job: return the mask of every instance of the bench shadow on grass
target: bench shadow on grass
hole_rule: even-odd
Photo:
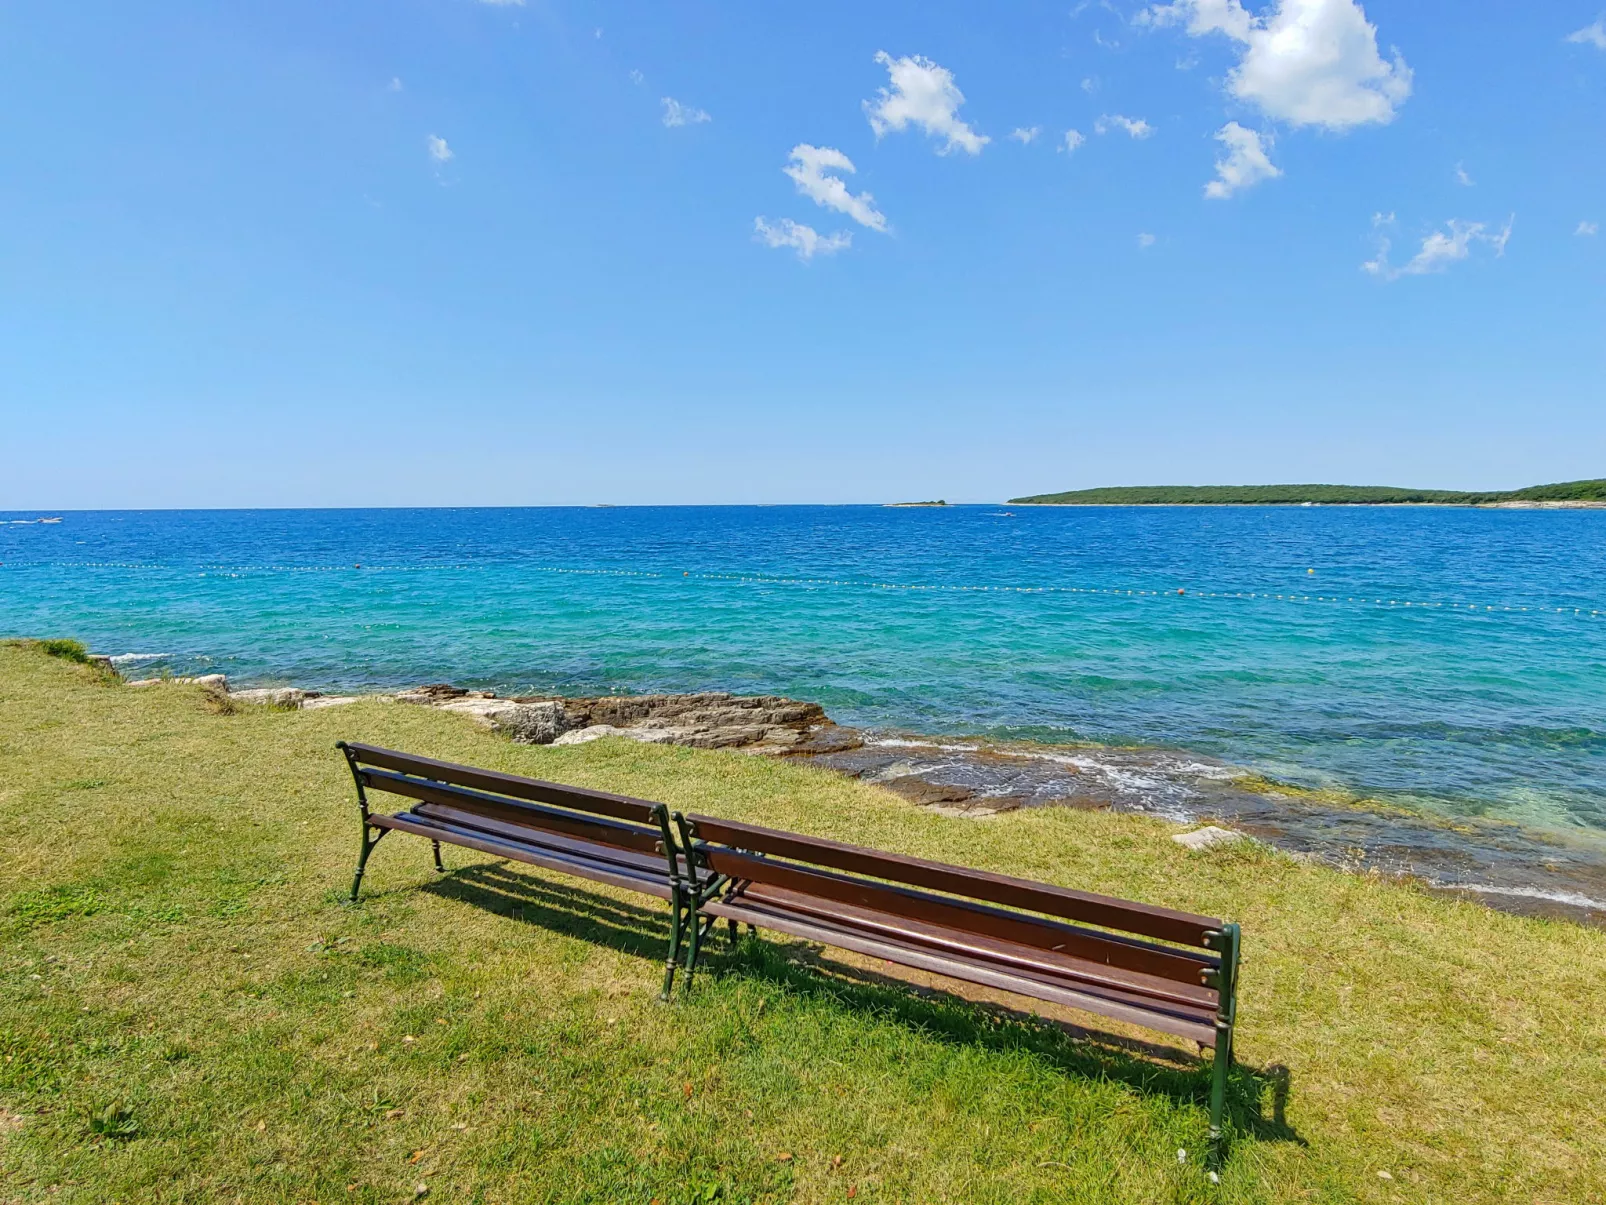
[[[705,966],[716,973],[733,973],[772,983],[797,995],[807,996],[896,1021],[939,1041],[1003,1051],[1025,1051],[1062,1073],[1080,1078],[1105,1079],[1180,1102],[1208,1108],[1211,1062],[1173,1046],[1113,1035],[997,1003],[972,1000],[821,956],[809,943],[772,938],[745,938],[734,947],[715,937]],[[1256,1068],[1236,1060],[1230,1076],[1227,1103],[1230,1133],[1265,1141],[1307,1143],[1285,1119],[1292,1084],[1291,1071],[1278,1063]]]
[[[939,1041],[1002,1051],[1025,1051],[1062,1073],[1080,1078],[1106,1079],[1183,1103],[1208,1106],[1211,1063],[1173,1046],[1113,1035],[997,1003],[979,1002],[823,957],[808,943],[777,938],[746,938],[733,947],[722,935],[711,935],[698,975],[736,974],[770,983],[792,994],[892,1020]],[[491,862],[457,869],[421,890],[659,963],[667,949],[667,906],[633,903],[555,878],[539,877],[514,864]],[[1228,1111],[1232,1133],[1264,1141],[1306,1142],[1285,1119],[1293,1079],[1289,1070],[1278,1063],[1256,1068],[1238,1061],[1229,1080]]]
[[[627,954],[650,958],[660,966],[668,948],[669,918],[668,902],[639,905],[556,877],[544,878],[517,863],[490,862],[454,869],[419,889],[551,931],[595,942]]]

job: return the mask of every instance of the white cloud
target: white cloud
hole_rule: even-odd
[[[1042,126],[1033,126],[1031,127],[1017,127],[1010,133],[1008,137],[1023,144],[1028,144],[1036,140],[1042,131]]]
[[[975,156],[991,138],[978,134],[956,114],[964,99],[950,71],[921,56],[908,56],[894,60],[886,51],[878,51],[874,60],[886,66],[890,76],[891,88],[881,88],[876,99],[863,102],[863,108],[878,138],[890,131],[901,131],[913,122],[931,136],[946,139],[937,152],[946,155],[957,148]]]
[[[684,104],[674,98],[665,96],[660,99],[664,110],[662,120],[664,126],[673,128],[696,124],[706,123],[712,120],[710,114],[698,108]]]
[[[1376,258],[1362,264],[1363,271],[1387,280],[1395,280],[1403,276],[1443,272],[1453,264],[1470,258],[1474,245],[1482,244],[1492,248],[1497,258],[1503,256],[1514,222],[1514,214],[1498,232],[1491,232],[1484,223],[1450,220],[1443,231],[1434,231],[1424,238],[1417,253],[1403,266],[1395,268],[1388,261],[1390,242],[1387,238],[1381,240]]]
[[[1142,232],[1137,235],[1137,244],[1140,249],[1146,249],[1152,247],[1156,241],[1156,237],[1152,233]]]
[[[481,0],[482,3],[492,6],[501,7],[521,7],[525,5],[526,0]]]
[[[1100,116],[1095,122],[1094,128],[1097,134],[1103,135],[1113,130],[1122,130],[1134,139],[1145,139],[1153,134],[1154,128],[1142,118],[1136,119],[1117,114]]]
[[[1461,163],[1458,163],[1455,167],[1454,172],[1455,178],[1457,183],[1466,187],[1470,187],[1474,186],[1474,182]]]
[[[1274,118],[1299,126],[1317,125],[1336,130],[1364,124],[1389,122],[1411,91],[1412,73],[1396,50],[1390,62],[1379,54],[1375,27],[1369,23],[1358,0],[1276,0],[1266,12],[1252,16],[1239,0],[1177,0],[1169,4],[1155,4],[1139,13],[1139,24],[1185,24],[1190,36],[1222,33],[1243,47],[1239,62],[1228,75],[1229,93]]]
[[[1598,49],[1606,50],[1606,15],[1602,15],[1592,24],[1570,33],[1565,39],[1568,43],[1592,45]]]
[[[1081,80],[1080,85],[1081,89],[1086,93],[1090,95],[1097,90],[1098,82],[1094,77],[1086,77]]]
[[[445,139],[435,134],[429,134],[426,139],[426,143],[430,157],[437,163],[443,164],[453,159],[455,155]]]
[[[645,83],[645,75],[638,69],[632,69],[629,73],[629,77],[631,82],[639,86]]]
[[[402,80],[398,77],[392,77],[386,89],[392,92],[401,92],[403,88]]]
[[[1085,136],[1079,131],[1073,128],[1065,131],[1060,148],[1069,153],[1073,152],[1085,142]]]
[[[1581,220],[1575,230],[1575,236],[1592,237],[1598,234],[1600,225],[1596,222],[1587,220]]]
[[[1396,220],[1396,215],[1393,210],[1385,214],[1379,211],[1374,213],[1372,220],[1373,227],[1376,228],[1387,225],[1393,225]]]
[[[1205,184],[1204,193],[1207,198],[1224,199],[1263,180],[1282,176],[1282,171],[1271,162],[1267,153],[1272,140],[1270,136],[1246,128],[1235,122],[1229,122],[1214,135],[1226,148],[1225,154],[1215,162],[1216,178]]]
[[[836,172],[854,173],[856,169],[850,159],[841,151],[833,148],[800,144],[792,149],[789,163],[782,171],[795,182],[799,192],[824,207],[842,212],[868,228],[884,232],[887,228],[886,217],[875,208],[871,193],[852,194]]]
[[[792,248],[804,263],[817,254],[830,255],[850,247],[852,238],[851,233],[842,231],[823,237],[811,227],[797,223],[789,219],[781,219],[773,225],[761,216],[754,219],[755,238],[771,248]]]

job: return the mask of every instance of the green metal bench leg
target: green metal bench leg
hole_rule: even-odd
[[[694,975],[699,958],[704,926],[694,906],[689,912],[690,929],[685,981],[682,994],[689,994],[693,983]]]
[[[672,912],[672,929],[671,940],[660,999],[667,1002],[671,997],[674,977],[680,955],[680,950],[684,933],[684,910],[683,894],[680,886],[677,882],[672,888],[671,906]]]
[[[1221,955],[1218,1013],[1216,1021],[1217,1038],[1212,1075],[1208,1164],[1213,1176],[1224,1161],[1226,1141],[1224,1130],[1226,1095],[1233,1059],[1234,1032],[1236,1015],[1236,987],[1240,958],[1241,936],[1238,924],[1223,925],[1217,948]]]
[[[739,939],[739,929],[738,922],[733,918],[727,918],[728,932],[729,941],[732,946],[736,945]]]
[[[385,829],[370,829],[365,825],[362,837],[362,844],[352,885],[350,898],[353,903],[357,901],[361,882],[364,874],[367,862],[374,848],[389,830]]]
[[[1209,1167],[1213,1170],[1219,1170],[1224,1154],[1224,1120],[1226,1089],[1232,1063],[1231,1032],[1229,1027],[1224,1033],[1218,1034],[1218,1044],[1215,1051],[1212,1079],[1210,1110],[1209,1151]]]
[[[444,874],[446,869],[443,864],[441,854],[441,846],[439,840],[432,840],[435,870]]]

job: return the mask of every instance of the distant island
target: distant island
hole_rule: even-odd
[[[949,504],[944,500],[936,500],[934,501],[904,502],[883,504],[888,507],[896,508],[919,507],[945,507]]]
[[[1147,486],[1105,487],[1012,498],[1009,504],[1073,505],[1437,505],[1533,507],[1583,507],[1606,506],[1606,478],[1535,486],[1517,490],[1477,492],[1318,484],[1242,486]]]

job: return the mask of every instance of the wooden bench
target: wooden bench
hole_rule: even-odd
[[[687,946],[688,988],[705,938],[718,919],[727,920],[733,940],[742,923],[958,979],[1128,1022],[1199,1043],[1214,1050],[1210,1121],[1213,1157],[1219,1156],[1227,1077],[1231,1064],[1240,937],[1238,927],[1212,918],[705,816],[674,814],[682,848],[693,853],[692,909]]]
[[[671,836],[669,813],[663,804],[459,765],[372,746],[338,741],[354,779],[362,821],[362,841],[350,897],[355,903],[369,855],[387,831],[409,832],[432,840],[436,871],[444,871],[440,847],[445,842],[665,899],[671,904],[671,938],[663,985],[664,998],[669,995],[684,936],[690,901],[689,882]],[[369,791],[392,793],[412,801],[406,809],[390,815],[370,810]]]

